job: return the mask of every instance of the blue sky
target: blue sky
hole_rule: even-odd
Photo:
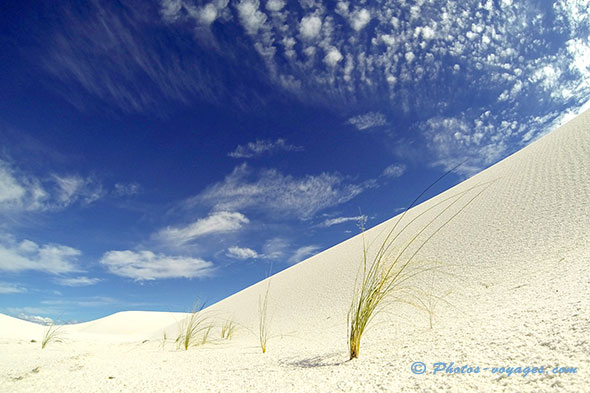
[[[211,304],[266,277],[270,268],[277,272],[359,233],[358,220],[363,217],[368,228],[395,215],[445,170],[466,159],[466,163],[427,196],[438,193],[527,145],[588,106],[590,95],[590,1],[406,1],[166,0],[157,2],[105,1],[45,3],[7,0],[0,15],[0,312],[24,318],[84,321],[127,309],[188,311],[196,298]]]

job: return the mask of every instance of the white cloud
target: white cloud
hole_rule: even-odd
[[[330,49],[324,59],[324,61],[328,66],[333,67],[340,62],[343,58],[342,54],[335,48],[330,48]]]
[[[365,9],[361,9],[351,14],[351,21],[350,19],[351,26],[355,31],[359,31],[363,29],[370,21],[371,20],[371,16],[369,11]]]
[[[0,294],[10,294],[21,293],[28,292],[26,288],[19,285],[13,283],[5,282],[0,281]]]
[[[345,183],[341,175],[324,173],[316,176],[308,175],[301,178],[295,178],[289,175],[284,175],[275,170],[260,170],[256,176],[247,165],[243,164],[239,166],[221,182],[214,184],[201,193],[187,202],[188,207],[197,204],[211,206],[218,211],[228,210],[232,211],[252,208],[274,216],[292,216],[302,219],[309,219],[320,210],[347,202],[362,192],[364,187]]]
[[[311,16],[306,16],[302,18],[299,26],[299,30],[301,35],[304,39],[311,39],[316,38],[319,34],[322,26],[322,22],[319,16],[313,15],[309,15]]]
[[[377,112],[369,112],[362,115],[355,116],[347,120],[347,123],[353,125],[359,130],[364,130],[375,127],[386,125],[387,123],[385,116],[381,113]]]
[[[50,325],[54,322],[51,318],[47,317],[43,317],[38,315],[31,315],[23,313],[20,313],[16,316],[20,319],[39,324],[44,325]]]
[[[226,255],[231,258],[240,259],[255,259],[260,257],[260,256],[256,251],[249,248],[242,248],[237,246],[233,246],[228,248]]]
[[[242,24],[248,34],[255,35],[261,27],[266,23],[267,17],[264,13],[259,10],[259,2],[256,0],[242,0],[236,7]]]
[[[200,237],[213,234],[234,232],[239,230],[245,224],[249,224],[249,218],[238,212],[218,211],[212,213],[207,217],[198,220],[189,225],[178,227],[168,227],[157,233],[157,237],[171,244],[180,245],[190,242]]]
[[[173,22],[180,17],[180,12],[183,6],[183,0],[161,0],[161,7],[160,12],[164,20],[169,22]]]
[[[9,163],[0,159],[0,212],[5,211],[9,212],[20,211],[43,210],[46,208],[45,203],[49,196],[38,179],[18,173]]]
[[[315,254],[321,247],[313,245],[308,245],[310,246],[306,246],[298,248],[295,252],[288,260],[289,263],[294,264],[298,263],[302,261]]]
[[[268,0],[266,4],[266,8],[270,11],[274,11],[276,12],[282,10],[286,4],[285,1],[281,0]]]
[[[82,286],[87,286],[94,285],[102,280],[98,278],[91,278],[84,276],[78,276],[80,277],[60,278],[55,281],[60,285],[73,287]]]
[[[548,122],[549,118],[554,119],[556,115],[552,115],[543,120],[532,118],[527,119],[526,126],[514,120],[509,120],[508,116],[503,116],[504,120],[499,120],[490,111],[486,111],[477,116],[472,115],[468,116],[462,115],[455,117],[435,117],[421,124],[420,128],[430,155],[432,156],[432,165],[442,167],[447,171],[461,162],[468,161],[456,170],[465,175],[472,175],[494,163],[503,156],[516,149],[518,145],[510,148],[511,141],[523,138],[531,139],[533,134],[526,132],[530,128],[535,129],[534,133],[540,133],[539,124]]]
[[[302,151],[303,147],[287,144],[285,140],[280,138],[275,141],[267,140],[258,140],[255,142],[250,142],[246,145],[238,145],[234,151],[227,155],[233,158],[251,158],[258,157],[266,153],[270,153],[280,151]]]
[[[29,271],[39,271],[54,274],[60,274],[80,271],[76,264],[76,260],[82,254],[79,250],[66,246],[54,244],[47,244],[40,246],[36,243],[29,240],[24,240],[19,243],[14,240],[11,236],[0,237],[0,271],[14,272]]]
[[[110,251],[105,253],[100,261],[100,263],[106,266],[111,273],[124,277],[132,278],[137,281],[173,278],[192,278],[209,276],[213,271],[213,264],[200,258],[195,258],[179,256],[169,256],[162,254],[156,254],[150,251],[134,251],[126,250],[124,251]]]
[[[407,168],[406,165],[402,164],[392,164],[385,168],[383,172],[383,176],[394,178],[396,178],[402,176],[405,172]]]
[[[0,160],[0,204],[5,204],[14,203],[21,200],[24,196],[26,192],[22,185],[16,180],[7,164]]]
[[[199,17],[200,22],[205,25],[209,25],[213,23],[216,19],[218,15],[217,7],[212,3],[210,3],[203,7],[201,10]]]
[[[353,221],[357,223],[363,223],[367,220],[367,216],[365,215],[359,215],[361,216],[345,217],[339,217],[327,219],[321,224],[321,226],[326,227],[331,227],[331,226],[349,222]]]
[[[191,19],[203,26],[209,26],[215,21],[228,5],[229,0],[216,0],[201,7],[194,6],[191,1],[175,0],[160,0],[161,7],[160,10],[162,17],[166,22],[171,23],[184,19]]]

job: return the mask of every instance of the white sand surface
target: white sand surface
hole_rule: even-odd
[[[364,335],[359,358],[348,362],[346,327],[346,316],[362,254],[361,236],[356,236],[270,278],[268,317],[271,334],[266,355],[261,353],[256,336],[259,299],[268,286],[265,280],[206,309],[202,314],[217,325],[210,335],[212,342],[186,351],[177,349],[173,342],[182,313],[122,312],[96,321],[63,327],[64,343],[52,343],[42,350],[39,343],[45,328],[0,315],[0,392],[379,392],[590,392],[590,112],[586,112],[528,147],[457,186],[412,209],[403,219],[402,225],[449,196],[493,181],[487,190],[435,236],[417,255],[417,261],[436,262],[441,268],[418,277],[412,284],[435,296],[445,296],[436,309],[431,330],[427,313],[399,302],[386,307]],[[433,364],[440,362],[481,367],[479,374],[432,374]],[[397,219],[392,219],[366,232],[371,254]],[[399,240],[401,246],[441,210],[442,204],[417,219]],[[528,367],[545,367],[544,374],[521,375],[491,372],[492,367]],[[219,340],[219,327],[230,317],[239,325],[232,340]],[[427,373],[418,376],[410,370],[412,363],[425,362]],[[576,374],[554,374],[555,367],[576,367]],[[458,210],[454,206],[434,223],[441,223]],[[162,346],[163,331],[173,338]]]

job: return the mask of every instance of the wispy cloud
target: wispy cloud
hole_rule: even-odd
[[[178,256],[172,256],[161,254],[157,254],[150,251],[137,251],[125,250],[123,251],[110,251],[105,253],[100,261],[111,273],[119,276],[131,278],[137,281],[176,278],[186,278],[205,277],[211,275],[214,269],[213,263],[197,258]]]
[[[255,142],[250,142],[245,145],[238,145],[236,149],[227,155],[233,158],[251,158],[258,157],[266,153],[272,153],[280,151],[302,151],[304,147],[287,144],[284,139],[279,138],[275,141],[269,140],[258,140]]]
[[[112,192],[114,196],[118,197],[122,197],[135,195],[139,193],[140,191],[140,185],[137,183],[133,182],[131,183],[116,183]]]
[[[286,239],[279,237],[275,237],[266,241],[262,248],[262,252],[265,258],[273,260],[279,259],[284,257],[289,247],[289,243]]]
[[[327,219],[319,226],[328,227],[330,227],[336,225],[345,223],[350,222],[354,222],[358,223],[360,222],[364,223],[367,219],[367,215],[359,215],[361,216],[343,217],[339,217]]]
[[[168,227],[158,232],[156,237],[168,243],[175,245],[180,245],[188,243],[200,237],[208,235],[215,234],[234,232],[240,229],[244,225],[249,223],[249,219],[239,212],[221,211],[217,211],[204,218],[198,220],[188,225],[179,227]]]
[[[62,21],[45,44],[46,51],[43,55],[42,64],[49,73],[63,83],[61,90],[65,99],[78,108],[86,110],[91,103],[80,94],[81,90],[129,112],[149,109],[158,113],[165,113],[166,102],[171,101],[187,104],[195,96],[215,100],[226,91],[217,83],[216,70],[204,65],[204,58],[196,47],[187,48],[183,41],[183,35],[161,34],[162,22],[153,20],[152,6],[138,7],[126,2],[115,5],[105,1],[95,0],[88,3],[83,12],[73,9],[62,8]],[[223,15],[224,0],[202,7],[193,6],[190,1],[161,1],[161,16],[166,23],[181,22],[188,18],[199,27],[206,27]],[[171,48],[186,48],[182,55]]]
[[[382,174],[383,176],[391,178],[395,178],[400,177],[405,173],[407,168],[405,164],[392,164],[385,168]]]
[[[228,257],[236,259],[256,259],[262,256],[254,250],[249,248],[244,248],[236,246],[228,247],[226,254]]]
[[[81,253],[79,250],[67,246],[56,244],[46,244],[41,246],[34,242],[29,240],[24,240],[20,242],[16,242],[12,236],[2,236],[0,239],[0,271],[11,272],[34,271],[39,271],[54,274],[62,274],[80,271],[76,262]]]
[[[294,264],[298,263],[302,261],[315,254],[321,248],[320,246],[312,245],[307,245],[309,246],[304,246],[297,249],[295,252],[288,260],[289,263]]]
[[[187,201],[186,206],[200,204],[213,207],[217,211],[233,211],[251,208],[263,213],[284,217],[295,217],[301,219],[309,219],[317,212],[323,209],[345,203],[364,191],[362,186],[345,183],[344,178],[337,174],[322,173],[316,176],[310,175],[300,178],[295,178],[272,169],[262,170],[255,174],[247,165],[243,164],[239,166],[221,182],[214,184],[195,197]]]
[[[81,307],[99,307],[116,304],[123,305],[139,305],[142,303],[130,303],[124,302],[118,299],[108,296],[92,296],[88,297],[71,298],[63,299],[50,299],[39,302],[44,305],[55,306],[68,306],[73,305]]]
[[[89,204],[96,201],[105,195],[102,185],[89,178],[83,178],[79,176],[64,176],[54,175],[53,177],[57,185],[57,191],[56,196],[59,203],[63,206],[68,206],[79,200],[80,200],[85,204]]]
[[[28,292],[26,288],[18,284],[8,282],[4,282],[0,281],[0,294],[8,294],[23,293]]]
[[[55,281],[60,285],[73,287],[94,285],[102,280],[98,278],[92,278],[84,276],[80,276],[78,277],[60,278]]]
[[[47,199],[49,198],[49,194],[45,190],[38,179],[18,173],[13,167],[6,162],[0,159],[0,212],[4,211],[41,210],[45,208]]]
[[[387,124],[386,117],[382,113],[376,112],[368,112],[368,113],[356,116],[351,118],[347,120],[347,123],[352,125],[359,130],[365,130],[376,127],[382,126]]]
[[[12,213],[37,211],[60,210],[77,203],[84,205],[88,205],[107,195],[101,183],[90,177],[85,178],[78,175],[71,175],[67,176],[54,174],[43,179],[22,172],[7,162],[0,159],[0,213]]]

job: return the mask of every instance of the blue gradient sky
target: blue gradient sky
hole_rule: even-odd
[[[529,144],[586,107],[590,97],[590,2],[586,0],[549,2],[500,0],[478,1],[293,1],[163,0],[159,2],[107,1],[45,3],[4,0],[0,20],[0,312],[29,319],[87,320],[130,309],[188,311],[197,297],[211,304],[265,277],[271,267],[277,272],[358,233],[358,219],[364,217],[368,228],[395,215],[439,175],[462,160],[468,161],[427,196],[436,194]]]

